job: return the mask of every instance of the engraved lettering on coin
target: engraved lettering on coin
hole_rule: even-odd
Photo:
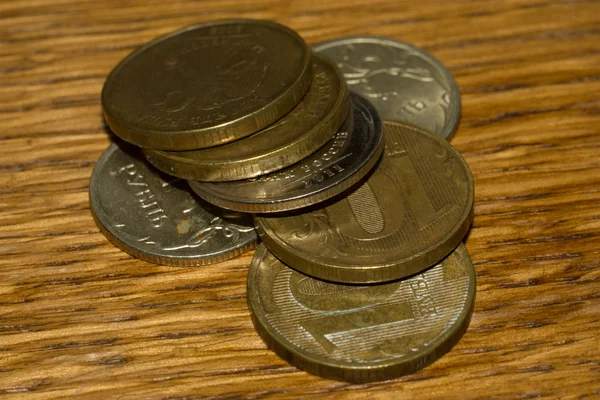
[[[455,81],[450,72],[432,55],[410,44],[392,39],[364,36],[337,39],[314,46],[315,50],[326,55],[336,62],[342,71],[351,89],[371,100],[383,119],[405,121],[436,133],[449,140],[456,128],[460,114],[460,94]]]
[[[254,246],[257,238],[249,216],[214,215],[201,205],[195,197],[186,188],[185,182],[162,174],[154,170],[141,159],[139,154],[131,154],[112,144],[101,157],[94,170],[90,187],[90,197],[93,213],[100,227],[110,240],[126,251],[149,261],[177,265],[200,265],[232,257]]]
[[[465,248],[461,245],[442,262],[421,274],[404,280],[376,286],[350,286],[320,281],[291,270],[274,257],[264,245],[260,245],[252,261],[248,277],[249,303],[256,328],[278,354],[313,373],[328,377],[343,377],[352,381],[365,381],[390,378],[416,370],[432,362],[456,343],[468,325],[475,294],[475,277],[472,265]]]

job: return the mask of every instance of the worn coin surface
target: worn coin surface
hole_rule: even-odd
[[[185,179],[205,181],[228,181],[246,179],[266,174],[290,165],[301,160],[317,150],[326,143],[341,126],[349,110],[349,92],[341,72],[330,60],[318,55],[313,55],[312,60],[313,79],[307,94],[293,110],[274,124],[248,137],[219,146],[206,149],[176,152],[147,149],[143,152],[147,159],[157,168],[172,175]]]
[[[249,20],[222,20],[184,28],[158,38],[139,48],[119,63],[107,78],[102,93],[102,104],[106,120],[111,129],[123,139],[142,147],[169,150],[186,150],[210,147],[231,141],[254,133],[276,121],[292,109],[301,99],[310,85],[311,71],[310,52],[302,38],[293,30],[271,21]]]
[[[452,75],[444,65],[431,54],[413,45],[397,40],[382,37],[364,36],[352,36],[316,44],[313,49],[326,55],[336,62],[344,74],[350,89],[364,96],[372,102],[384,120],[404,121],[433,132],[448,140],[453,136],[460,118],[461,102],[459,89]]]
[[[163,175],[152,169],[134,149],[126,151],[112,143],[96,164],[90,181],[90,200],[92,213],[99,228],[110,241],[124,251],[140,259],[157,264],[184,266],[203,265],[222,261],[239,255],[255,247],[258,238],[248,216],[217,210],[215,206],[201,204],[188,189],[184,181]]]
[[[273,253],[289,266],[309,275],[336,282],[353,283],[370,283],[390,281],[414,274],[438,262],[457,246],[468,230],[473,216],[474,188],[472,175],[466,162],[452,146],[440,137],[403,123],[384,121],[385,150],[381,161],[365,183],[354,189],[345,197],[320,209],[283,216],[255,216],[255,223],[262,240]]]
[[[360,180],[371,169],[378,159],[383,149],[382,130],[381,120],[370,103],[354,93],[351,97],[353,105],[353,124],[345,123],[329,142],[310,156],[299,162],[276,172],[247,180],[215,183],[209,182],[188,181],[193,190],[201,197],[210,202],[227,209],[238,211],[258,213],[270,213],[297,209],[321,202],[340,193]]]
[[[360,382],[390,379],[413,372],[430,364],[447,352],[457,343],[469,325],[476,293],[475,274],[468,252],[462,244],[440,263],[422,273],[403,280],[385,284],[363,286],[335,284],[315,279],[288,268],[261,244],[258,248],[251,263],[247,283],[248,301],[254,325],[262,338],[278,355],[300,369],[327,378],[355,382]]]

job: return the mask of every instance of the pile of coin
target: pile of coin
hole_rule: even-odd
[[[91,209],[98,226],[111,242],[136,257],[159,264],[191,266],[223,261],[251,249],[261,239],[248,271],[248,302],[255,327],[268,346],[293,365],[322,377],[357,382],[390,379],[425,367],[450,349],[460,338],[469,324],[475,295],[475,273],[463,241],[473,217],[473,180],[467,163],[447,141],[455,131],[460,113],[460,96],[453,78],[443,65],[424,50],[396,40],[366,36],[337,39],[308,48],[302,38],[289,28],[270,21],[228,20],[187,27],[149,42],[126,57],[108,76],[101,96],[106,121],[118,139],[106,150],[95,167],[90,184]]]

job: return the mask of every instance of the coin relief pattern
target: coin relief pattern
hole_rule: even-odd
[[[201,206],[198,201],[185,187],[185,181],[165,175],[151,169],[141,160],[131,156],[113,144],[99,162],[91,188],[92,207],[101,223],[115,236],[127,245],[142,250],[169,256],[196,256],[201,257],[245,245],[256,240],[256,235],[250,221],[247,216],[233,216],[233,222],[222,216],[212,214]]]
[[[270,287],[263,287],[260,307],[264,308],[266,321],[281,336],[305,353],[343,362],[365,364],[402,360],[419,353],[454,329],[460,316],[465,314],[471,305],[468,298],[473,296],[468,268],[472,268],[463,247],[451,254],[443,264],[439,264],[423,273],[402,281],[374,286],[360,286],[340,285],[314,279],[287,268],[270,253],[263,257],[263,270],[273,270],[274,279],[269,283]],[[258,273],[256,279],[270,280]]]
[[[230,20],[191,26],[158,38],[136,50],[115,67],[105,82],[102,94],[102,104],[108,124],[119,137],[142,147],[169,150],[186,150],[210,147],[249,135],[271,124],[288,112],[306,91],[310,83],[310,55],[302,38],[287,27],[268,21]],[[284,55],[276,50],[283,47],[291,50]]]
[[[383,160],[368,181],[346,198],[323,209],[291,217],[262,219],[285,242],[289,242],[292,246],[319,252],[334,258],[342,254],[351,257],[371,257],[374,252],[386,253],[392,250],[407,257],[418,251],[421,243],[432,242],[432,238],[440,238],[451,230],[465,210],[465,204],[469,202],[469,186],[467,180],[469,172],[456,156],[435,144],[436,138],[417,138],[400,128],[387,124],[384,129],[386,144]],[[415,154],[423,155],[415,160]],[[289,229],[291,225],[299,228]]]
[[[315,50],[328,56],[337,63],[342,71],[351,90],[363,95],[372,102],[384,119],[388,119],[408,122],[449,139],[456,128],[460,112],[460,95],[453,77],[433,56],[411,45],[398,41],[366,36],[322,43],[315,46]]]
[[[165,75],[186,75],[191,68],[184,64],[189,61],[190,53],[214,48],[224,55],[213,74],[194,75],[194,79],[187,80],[198,90],[176,90],[163,93],[163,97],[150,104],[152,112],[147,113],[140,110],[135,116],[140,123],[148,122],[155,126],[175,128],[184,124],[199,128],[220,122],[231,117],[227,113],[220,111],[227,104],[236,103],[235,114],[242,115],[253,108],[256,100],[253,95],[263,82],[268,71],[268,54],[264,53],[267,49],[253,42],[253,33],[243,33],[244,25],[210,27],[207,37],[195,37],[184,45],[184,47],[167,55],[163,67]],[[187,111],[194,114],[186,118]],[[217,91],[220,95],[216,96]]]
[[[170,209],[169,214],[179,214],[175,221],[170,223],[171,227],[175,224],[179,239],[186,238],[183,244],[167,245],[164,241],[154,235],[138,238],[137,241],[164,251],[174,251],[189,248],[199,248],[203,246],[214,245],[211,241],[234,243],[239,240],[242,234],[253,232],[254,228],[250,226],[241,226],[230,223],[216,216],[202,221],[199,216],[206,217],[206,211],[200,211],[197,200],[190,194],[177,204],[170,203],[169,207],[177,207],[177,213]],[[111,175],[124,177],[127,186],[132,189],[131,193],[135,198],[140,209],[147,218],[153,228],[160,230],[169,218],[152,189],[153,186],[158,188],[157,192],[164,198],[168,197],[170,191],[182,192],[182,189],[175,187],[176,183],[183,186],[185,182],[177,178],[173,178],[168,181],[158,177],[157,173],[145,174],[140,173],[134,164],[130,163],[116,170],[111,171]],[[129,228],[127,233],[138,232],[139,224],[128,226],[123,223],[114,223],[118,229]],[[169,179],[168,175],[163,177]]]

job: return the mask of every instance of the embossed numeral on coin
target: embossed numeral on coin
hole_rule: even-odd
[[[453,204],[446,204],[440,209],[435,209],[419,175],[406,151],[395,149],[393,142],[388,149],[386,156],[390,158],[394,169],[402,172],[402,176],[405,186],[403,190],[394,185],[384,189],[392,191],[385,194],[400,201],[405,198],[420,231],[426,228],[450,208]],[[363,186],[351,194],[348,198],[349,205],[357,222],[367,233],[374,234],[382,231],[387,220],[380,210],[384,209],[396,212],[402,212],[396,208],[383,207],[378,203],[377,196],[367,181]],[[401,217],[406,219],[406,213]]]
[[[302,321],[301,326],[329,353],[333,352],[337,347],[330,339],[332,334],[342,334],[360,329],[369,328],[401,321],[414,318],[410,305],[407,301],[402,303],[386,304],[378,304],[370,307],[357,310],[349,310],[346,312],[341,311],[334,314],[326,315],[318,318]]]

